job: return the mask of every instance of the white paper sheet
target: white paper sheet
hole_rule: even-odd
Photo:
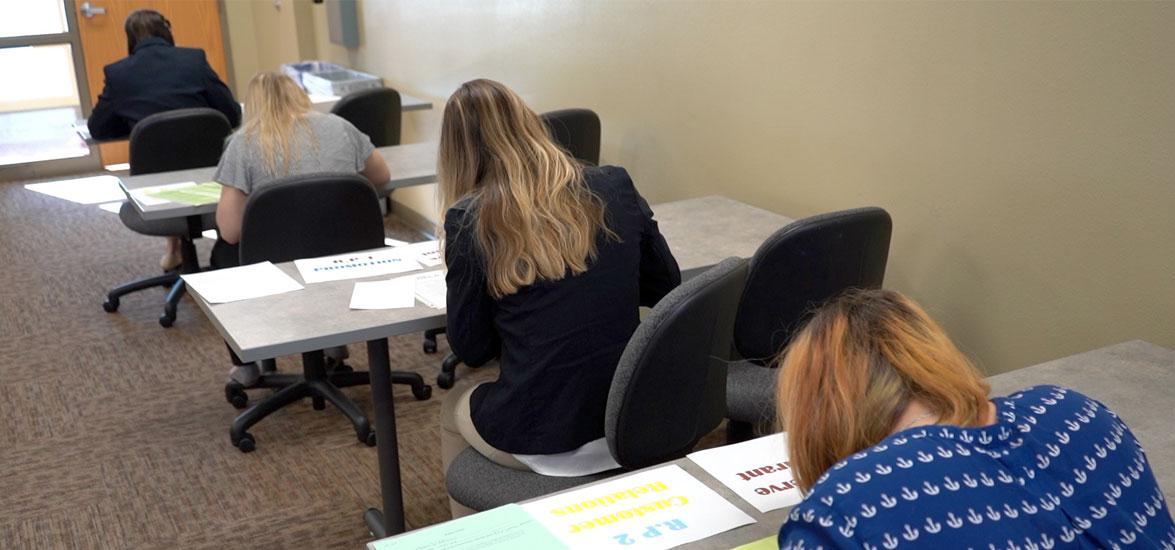
[[[304,282],[308,284],[330,281],[369,277],[420,270],[419,264],[409,256],[399,251],[404,247],[384,248],[367,251],[316,258],[295,260],[295,264]]]
[[[209,229],[202,231],[201,235],[205,238],[215,241],[218,237],[217,229]]]
[[[215,304],[231,302],[279,294],[304,289],[302,285],[269,261],[245,266],[181,275],[189,287],[207,301]]]
[[[118,178],[111,176],[99,176],[30,184],[23,186],[28,190],[81,204],[97,204],[125,200],[126,196],[119,184]]]
[[[349,309],[369,310],[382,309],[410,308],[415,306],[415,287],[416,281],[414,276],[405,276],[387,280],[367,282],[356,282],[354,287]]]
[[[406,245],[411,243],[390,238],[385,238],[384,241],[385,245],[391,247],[396,247]]]
[[[116,202],[111,202],[99,204],[99,208],[105,211],[117,214],[120,212],[122,201]]]
[[[797,504],[802,500],[803,496],[794,482],[794,477],[788,458],[786,434],[775,434],[736,444],[690,453],[689,458],[762,513]]]
[[[397,248],[406,254],[406,257],[413,258],[426,267],[434,267],[443,264],[443,259],[439,247],[439,242],[435,240],[407,244]]]
[[[415,279],[415,294],[416,298],[429,307],[436,309],[442,309],[446,308],[447,287],[445,278],[446,270],[438,270],[417,275]]]
[[[703,538],[754,522],[752,518],[727,501],[675,464],[620,477],[601,484],[556,495],[521,506],[570,548],[598,549],[623,546],[645,549],[665,549]]]

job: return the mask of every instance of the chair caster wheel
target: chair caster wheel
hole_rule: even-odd
[[[250,434],[244,433],[236,444],[237,448],[243,453],[248,453],[254,451],[256,447],[256,443],[254,437]]]
[[[419,387],[413,387],[412,392],[414,396],[417,400],[421,401],[429,399],[432,393],[432,388],[428,385],[423,385]]]
[[[166,328],[170,328],[174,323],[176,317],[165,314],[159,317],[159,323],[162,327]]]
[[[437,352],[437,344],[435,340],[424,340],[422,346],[424,353],[429,354],[433,354]]]
[[[113,313],[117,311],[121,301],[117,298],[107,298],[102,305],[104,311],[108,313]]]
[[[235,382],[233,382],[225,385],[225,393],[226,399],[235,409],[243,409],[247,407],[249,398],[243,386]]]
[[[374,431],[370,431],[367,435],[367,437],[362,441],[366,446],[371,447],[376,447],[376,435]]]
[[[449,373],[445,372],[438,375],[437,380],[437,384],[440,388],[445,389],[450,389],[454,386],[455,382],[455,377],[454,373]]]

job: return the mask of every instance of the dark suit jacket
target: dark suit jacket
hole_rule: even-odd
[[[127,136],[138,121],[152,114],[183,108],[210,107],[223,113],[233,127],[239,126],[242,111],[230,91],[208,64],[203,50],[171,46],[161,38],[149,38],[140,42],[131,55],[104,68],[105,84],[88,122],[91,136],[96,139],[114,139]]]
[[[467,364],[474,367],[500,356],[499,380],[477,387],[471,398],[472,420],[479,434],[496,449],[516,454],[551,454],[570,451],[604,436],[605,410],[612,378],[623,350],[639,322],[639,306],[652,306],[680,283],[680,271],[645,200],[638,193],[625,169],[606,166],[586,169],[586,185],[604,202],[606,223],[620,240],[597,238],[598,256],[585,273],[555,281],[541,281],[495,301],[488,293],[483,259],[472,229],[477,206],[463,200],[448,211],[445,220],[447,276],[447,337],[452,350]]]

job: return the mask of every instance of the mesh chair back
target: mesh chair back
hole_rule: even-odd
[[[726,368],[723,360],[730,348],[731,326],[747,273],[747,263],[744,259],[729,258],[707,271],[685,282],[662,299],[637,328],[622,355],[612,382],[606,410],[605,431],[612,455],[621,466],[632,470],[684,456],[705,435],[717,427],[725,413]]]
[[[221,112],[208,108],[189,108],[156,113],[141,120],[132,128],[129,140],[129,153],[130,175],[136,175],[214,166],[219,162],[227,138],[232,130],[227,118]]]
[[[783,348],[808,319],[813,309],[849,288],[878,288],[883,284],[892,228],[891,217],[882,208],[870,207],[823,214],[799,220],[779,230],[762,244],[752,258],[747,283],[742,295],[734,326],[734,347],[742,357],[761,365],[770,362]]]
[[[601,133],[601,124],[598,115],[589,109],[566,109],[543,113],[540,117],[547,128],[552,139],[574,157],[582,162],[593,166],[599,164]]]
[[[349,94],[337,102],[332,109],[332,113],[346,120],[370,138],[375,147],[399,145],[401,137],[401,99],[398,91],[388,88],[374,88],[359,91]]]
[[[244,212],[239,253],[242,266],[263,261],[280,262],[384,247],[384,227],[377,195],[369,182],[356,174],[320,174],[287,178],[264,187],[250,195]]]

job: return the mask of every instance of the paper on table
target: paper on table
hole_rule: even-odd
[[[797,504],[804,498],[794,482],[794,477],[788,458],[786,434],[773,434],[741,443],[699,451],[686,456],[761,512],[765,512]]]
[[[141,189],[139,191],[155,199],[162,199],[172,202],[195,206],[214,203],[219,201],[222,185],[216,182],[205,182],[201,183],[187,182],[185,183]]]
[[[381,309],[410,308],[415,306],[415,276],[405,276],[381,281],[365,282],[356,282],[353,291],[349,308],[362,310]]]
[[[499,549],[503,550],[526,549],[559,549],[567,548],[529,514],[515,503],[397,536],[374,542],[371,547],[375,550],[462,550]]]
[[[429,307],[436,309],[443,309],[446,307],[447,291],[447,287],[445,278],[446,270],[439,270],[417,275],[415,279],[415,294],[416,298]]]
[[[121,211],[122,201],[117,202],[111,202],[99,204],[99,208],[105,211],[117,214]]]
[[[397,248],[406,254],[405,257],[413,258],[426,267],[434,267],[439,265],[444,262],[439,249],[439,242],[435,240],[407,244]]]
[[[269,261],[245,266],[181,275],[182,278],[191,289],[206,301],[214,304],[231,302],[279,294],[303,289],[302,285]]]
[[[143,206],[156,206],[173,202],[169,199],[156,196],[160,191],[166,191],[177,188],[191,187],[197,184],[193,181],[182,182],[155,186],[138,188],[129,191],[130,195],[137,202]]]
[[[600,484],[548,497],[521,506],[571,548],[603,548],[621,545],[649,549],[664,549],[705,538],[755,521],[675,464],[620,477]]]
[[[306,284],[330,281],[369,277],[417,270],[421,267],[409,256],[402,253],[400,248],[387,248],[316,258],[295,260],[295,264],[303,280]]]
[[[126,196],[121,187],[117,177],[106,175],[30,184],[23,186],[28,190],[81,204],[94,204],[125,200]]]
[[[391,247],[396,247],[405,245],[409,244],[408,242],[390,238],[385,238],[384,241],[385,245]]]

